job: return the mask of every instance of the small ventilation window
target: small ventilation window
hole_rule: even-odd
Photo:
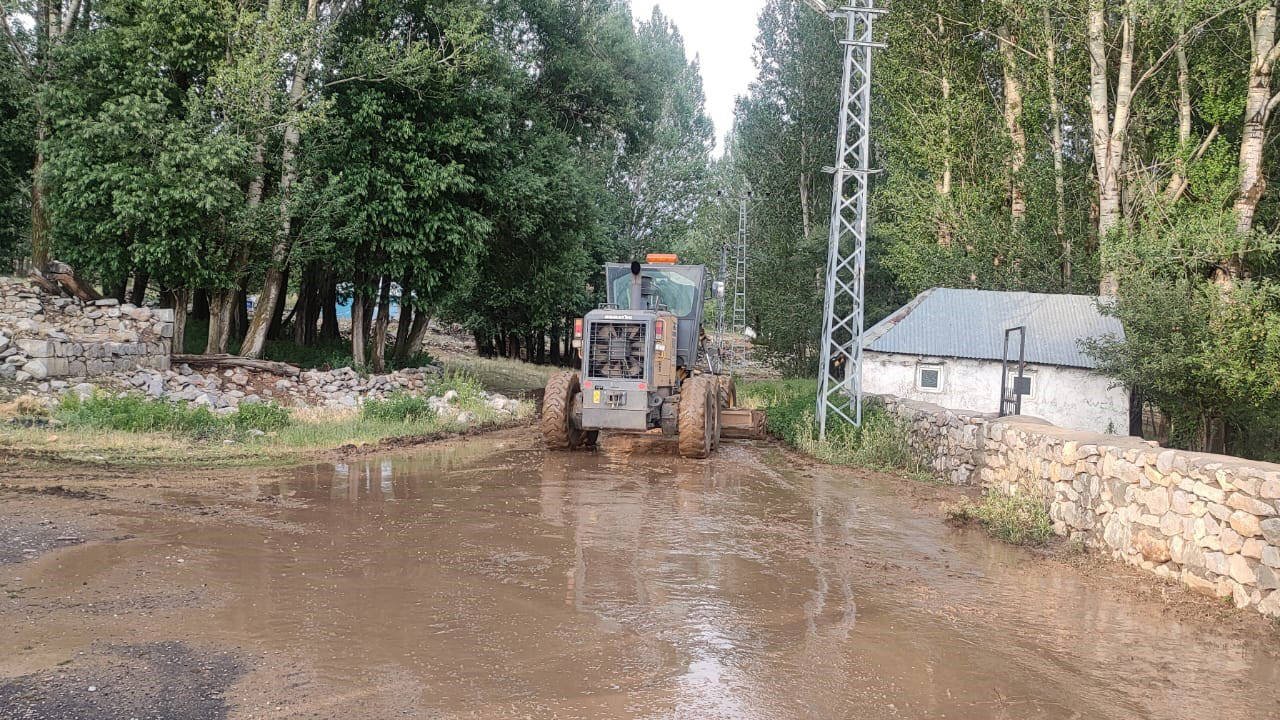
[[[942,365],[922,365],[917,367],[916,387],[923,392],[940,393],[943,391]]]
[[[1007,387],[1010,388],[1011,394],[1023,396],[1025,398],[1030,398],[1034,396],[1035,388],[1035,375],[1028,371],[1021,379],[1015,371],[1010,374],[1007,383]]]

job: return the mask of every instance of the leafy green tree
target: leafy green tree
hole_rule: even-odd
[[[219,3],[191,4],[167,0],[111,0],[96,8],[97,27],[59,49],[60,78],[48,85],[41,101],[51,114],[45,171],[49,190],[48,205],[57,255],[88,271],[108,287],[120,286],[136,269],[170,289],[206,285],[223,271],[228,261],[210,239],[227,230],[238,207],[243,206],[242,182],[249,150],[239,136],[219,132],[210,117],[191,111],[192,99],[202,91],[209,64],[222,53],[227,6]]]

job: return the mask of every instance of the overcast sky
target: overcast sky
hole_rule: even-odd
[[[648,19],[655,5],[678,26],[689,54],[700,58],[708,111],[715,125],[719,153],[722,148],[724,135],[731,129],[735,97],[745,93],[755,76],[755,67],[752,60],[752,49],[757,30],[756,22],[766,0],[633,0],[633,13],[637,19]]]

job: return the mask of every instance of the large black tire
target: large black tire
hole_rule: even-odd
[[[680,455],[687,458],[700,459],[708,457],[718,444],[719,429],[718,424],[719,412],[717,391],[703,375],[687,379],[683,384],[680,395],[680,404],[678,414],[678,443]]]
[[[577,372],[561,372],[552,376],[547,383],[544,396],[541,423],[541,430],[546,447],[551,450],[569,450],[576,449],[584,445],[594,445],[598,436],[598,431],[583,432],[574,425],[572,415],[576,397],[581,393]]]

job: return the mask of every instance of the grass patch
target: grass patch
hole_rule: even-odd
[[[993,537],[1017,545],[1044,546],[1053,535],[1051,520],[1043,503],[1038,499],[1025,495],[1008,495],[996,492],[987,492],[977,504],[965,497],[947,511],[948,518],[955,521],[964,522],[976,521],[985,527]]]
[[[365,403],[361,411],[361,417],[368,421],[413,422],[427,420],[434,416],[434,412],[424,397],[405,393],[395,393],[382,400],[370,400]]]
[[[461,375],[471,379],[477,386],[490,389],[508,395],[519,395],[544,388],[551,375],[565,369],[560,367],[538,365],[502,358],[486,358],[469,355],[450,355],[440,358],[440,364],[447,376]]]
[[[816,381],[803,379],[758,381],[744,385],[739,392],[745,407],[766,410],[768,431],[787,444],[824,462],[883,470],[902,471],[921,480],[930,477],[909,447],[907,429],[878,403],[868,402],[863,408],[863,424],[858,427],[829,416],[827,438],[819,438],[815,409],[817,390]]]
[[[197,439],[220,439],[251,431],[268,432],[277,431],[287,426],[291,421],[288,411],[272,404],[248,404],[225,416],[216,415],[205,407],[191,407],[186,404],[147,398],[135,394],[113,395],[98,393],[83,398],[73,393],[65,394],[55,412],[55,417],[67,427],[133,433],[169,433]]]
[[[483,394],[485,388],[475,376],[454,370],[431,387],[428,396],[455,392],[450,406],[469,416],[464,424],[455,413],[433,413],[424,398],[401,394],[366,403],[362,410],[290,409],[268,404],[245,404],[229,415],[219,416],[204,408],[191,408],[184,403],[171,403],[134,395],[99,394],[82,399],[70,394],[52,412],[60,427],[32,427],[0,425],[0,448],[37,462],[156,467],[179,465],[195,467],[238,467],[288,465],[315,458],[315,454],[348,445],[371,445],[385,440],[420,437],[472,427],[500,427],[526,421],[534,412],[533,402],[521,401],[513,414],[492,409]]]

